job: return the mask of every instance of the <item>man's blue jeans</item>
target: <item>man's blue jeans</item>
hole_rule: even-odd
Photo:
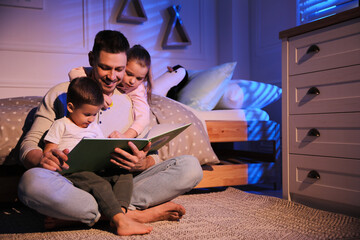
[[[100,215],[97,203],[92,195],[76,187],[67,179],[57,172],[41,168],[33,168],[26,171],[22,177],[19,184],[18,193],[19,199],[26,205],[42,214],[52,217],[67,220],[80,221],[91,226],[99,219]],[[133,195],[131,200],[130,209],[145,209],[168,201],[194,188],[202,180],[202,169],[196,157],[185,155],[170,159],[155,165],[134,177]]]

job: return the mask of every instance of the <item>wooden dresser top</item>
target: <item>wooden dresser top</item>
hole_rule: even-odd
[[[358,7],[351,9],[331,16],[312,22],[302,25],[286,30],[282,31],[278,34],[280,39],[284,39],[292,37],[308,32],[322,28],[332,25],[337,24],[342,22],[360,17],[360,7]]]

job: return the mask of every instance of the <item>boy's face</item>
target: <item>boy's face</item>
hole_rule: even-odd
[[[119,83],[119,88],[126,93],[130,92],[135,89],[143,82],[145,78],[148,73],[148,69],[145,65],[145,68],[135,61],[137,60],[132,60],[127,63],[125,73],[123,79],[123,81]]]
[[[101,107],[102,106],[98,106],[87,104],[83,104],[79,107],[74,107],[73,103],[68,103],[67,107],[69,112],[69,113],[68,117],[78,126],[82,128],[87,128],[91,122],[92,123],[95,120],[96,116],[99,111]]]
[[[90,59],[90,63],[93,68],[93,77],[100,82],[104,94],[108,95],[112,95],[115,89],[118,84],[123,78],[127,61],[127,57],[125,52],[117,53],[109,53],[104,51],[100,51],[99,58],[94,60],[92,63]]]

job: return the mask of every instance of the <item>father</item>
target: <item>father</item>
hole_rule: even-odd
[[[66,93],[69,82],[64,82],[50,89],[43,99],[36,113],[34,123],[21,144],[20,158],[24,166],[29,169],[23,175],[19,184],[18,194],[21,201],[28,206],[47,216],[65,220],[80,221],[91,226],[98,220],[99,214],[98,206],[92,195],[72,185],[72,183],[60,174],[62,169],[67,169],[67,151],[58,149],[44,154],[42,150],[42,139],[45,133],[50,127],[53,121],[66,115]],[[185,212],[183,206],[168,201],[190,190],[199,183],[202,177],[202,171],[198,160],[191,156],[182,156],[163,161],[156,155],[148,154],[148,150],[139,151],[134,144],[128,143],[133,150],[133,155],[116,148],[111,160],[117,163],[114,167],[122,167],[134,172],[134,182],[133,193],[130,205],[132,210],[125,213],[130,217],[142,223],[164,220],[179,220]],[[115,130],[122,132],[130,126],[133,120],[132,105],[128,96],[119,92],[115,87],[123,78],[127,61],[126,52],[129,48],[129,44],[125,36],[118,31],[104,30],[96,35],[92,51],[89,52],[89,63],[93,67],[92,78],[100,82],[103,89],[103,93],[110,97],[113,103],[111,107],[106,110],[101,110],[96,119],[106,137]]]

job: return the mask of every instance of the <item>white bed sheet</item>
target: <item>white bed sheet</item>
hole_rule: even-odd
[[[220,110],[204,111],[200,111],[192,108],[186,105],[176,101],[176,102],[180,104],[185,108],[191,111],[200,119],[204,126],[205,130],[207,130],[205,122],[207,120],[220,120],[227,121],[225,120],[240,121],[267,121],[270,119],[268,113],[265,111],[261,109],[256,108],[250,109],[228,109]],[[170,99],[173,101],[175,100]]]

